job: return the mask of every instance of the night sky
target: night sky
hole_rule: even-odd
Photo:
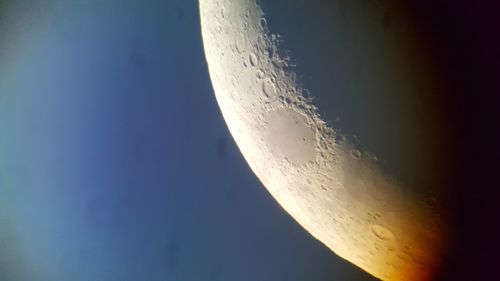
[[[266,281],[375,280],[339,258],[296,223],[274,200],[248,167],[228,131],[213,94],[201,40],[197,0],[46,0],[0,1],[0,281]],[[429,1],[414,6],[416,15],[434,32],[436,46],[444,50],[448,79],[454,81],[450,103],[454,110],[453,125],[460,128],[460,137],[449,144],[458,152],[456,184],[453,188],[456,231],[451,239],[452,246],[440,280],[495,280],[500,252],[500,235],[498,174],[499,142],[500,45],[498,34],[500,23],[498,1]]]
[[[300,280],[372,280],[369,276],[337,257],[300,227],[273,199],[250,170],[229,134],[215,100],[209,78],[200,33],[197,1],[60,1],[3,1],[0,23],[0,184],[0,281],[50,281],[205,280],[209,281]]]

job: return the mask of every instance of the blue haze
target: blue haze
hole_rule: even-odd
[[[2,4],[0,63],[0,280],[13,281],[184,281],[371,280],[368,276],[334,255],[293,221],[270,196],[249,169],[228,132],[213,95],[203,51],[199,25],[197,1],[55,1],[7,1]]]

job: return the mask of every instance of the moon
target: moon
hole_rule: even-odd
[[[308,232],[339,256],[378,278],[385,280],[401,280],[416,281],[432,279],[443,255],[446,230],[443,217],[437,209],[382,168],[375,155],[361,149],[352,141],[330,126],[322,116],[311,98],[314,94],[301,87],[290,61],[279,47],[280,38],[269,30],[261,7],[253,1],[243,0],[200,0],[199,5],[203,42],[208,67],[216,98],[228,127],[239,149],[253,171],[277,202]]]

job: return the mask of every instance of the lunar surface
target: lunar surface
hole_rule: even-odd
[[[289,60],[280,49],[279,36],[271,33],[262,9],[252,0],[200,0],[200,9],[202,33],[207,62],[216,98],[228,127],[246,161],[263,184],[284,209],[312,235],[341,257],[378,278],[385,280],[402,280],[415,281],[432,279],[441,259],[445,234],[442,217],[432,204],[407,188],[396,178],[382,168],[374,154],[364,150],[330,126],[322,116],[307,90],[300,86]]]

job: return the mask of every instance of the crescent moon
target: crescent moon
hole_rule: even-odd
[[[444,234],[442,219],[438,212],[416,196],[411,194],[399,183],[381,169],[376,160],[371,154],[359,150],[326,123],[319,114],[317,107],[299,85],[286,59],[280,57],[276,36],[269,33],[262,9],[254,1],[240,0],[200,0],[199,5],[203,42],[209,71],[216,98],[228,127],[241,152],[253,171],[270,193],[291,216],[312,235],[341,257],[376,277],[385,280],[403,280],[418,281],[431,279],[441,259]]]

